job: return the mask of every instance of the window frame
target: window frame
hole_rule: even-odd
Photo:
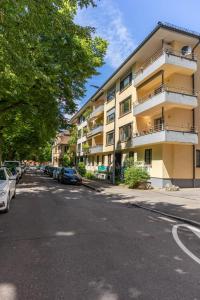
[[[200,149],[196,149],[196,168],[200,168]],[[198,162],[198,160],[199,160],[199,161]]]
[[[125,116],[127,114],[131,113],[132,107],[132,97],[131,95],[129,96],[123,100],[119,103],[120,107],[119,108],[119,118]],[[122,105],[124,105],[124,104],[128,99],[129,101],[129,110],[126,112],[123,111],[122,113]]]
[[[125,75],[121,80],[120,78],[120,92],[122,92],[128,87],[132,84],[133,75],[131,70],[129,73]],[[129,81],[125,86],[124,83],[124,82],[128,77]]]
[[[126,142],[130,139],[131,139],[132,133],[132,123],[127,123],[129,124],[126,124],[120,127],[119,130],[119,140],[121,143]],[[130,129],[129,133],[130,131],[130,136],[125,139],[123,139],[125,138],[121,139],[121,131],[125,129],[127,127],[129,127],[130,125]],[[123,134],[124,136],[124,131]]]
[[[113,107],[107,111],[106,114],[106,124],[109,124],[115,121],[115,111],[111,114],[108,115],[109,112],[115,108],[116,107]],[[109,121],[108,120],[109,117],[112,116],[113,114],[114,116],[113,120]]]
[[[114,84],[111,88],[107,90],[107,93],[106,98],[107,102],[108,102],[112,101],[115,97],[116,93],[116,84]],[[114,95],[110,98],[108,98],[109,94],[109,92],[113,92],[114,90]]]
[[[114,131],[113,130],[108,132],[106,134],[106,146],[114,145]],[[112,143],[108,143],[108,135],[109,135],[112,134],[113,136],[113,142]]]
[[[152,163],[152,148],[148,148],[146,149],[145,150],[144,155],[144,159],[145,165],[150,165],[151,167]]]

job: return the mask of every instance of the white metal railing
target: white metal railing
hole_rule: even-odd
[[[90,114],[90,118],[96,117],[94,116],[98,113],[100,113],[104,111],[104,105],[101,105],[99,106],[93,110],[94,111]]]
[[[135,78],[145,70],[143,69],[145,69],[154,62],[165,53],[169,55],[171,55],[175,56],[189,60],[197,60],[194,54],[192,53],[188,55],[185,55],[179,51],[176,51],[172,49],[160,49],[157,51],[149,58],[140,66],[138,71],[134,74],[134,78]]]
[[[157,132],[164,131],[169,131],[183,132],[188,133],[197,133],[197,128],[189,125],[184,125],[183,123],[182,127],[180,124],[179,126],[171,124],[163,124],[165,123],[157,125],[152,126],[148,126],[142,130],[138,131],[133,134],[133,138],[134,137],[142,136],[150,134]]]
[[[146,94],[141,97],[138,97],[138,99],[134,104],[134,106],[138,105],[147,101],[153,97],[161,93],[166,92],[176,93],[178,94],[190,96],[197,96],[197,93],[192,90],[186,90],[185,88],[168,86],[165,84],[159,86],[150,92]]]
[[[93,135],[97,133],[103,132],[103,125],[97,125],[92,128],[91,129],[87,134],[87,136],[89,136]]]
[[[94,146],[90,147],[90,153],[96,153],[104,151],[103,150],[103,144],[101,144]]]

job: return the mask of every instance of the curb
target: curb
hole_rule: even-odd
[[[180,217],[175,215],[169,214],[171,213],[166,213],[159,210],[154,209],[146,207],[147,206],[140,205],[136,203],[132,203],[130,202],[126,205],[130,206],[134,206],[134,207],[142,209],[153,212],[154,213],[162,215],[178,221],[180,221],[187,224],[200,228],[200,223],[189,219]],[[93,187],[93,186],[86,183],[83,183],[84,186],[97,192],[101,192],[104,190],[99,188]],[[111,195],[112,195],[112,193],[108,193]]]
[[[97,192],[101,192],[102,190],[102,189],[94,187],[93,186],[83,182],[82,185],[88,188]]]
[[[151,208],[145,207],[147,206],[140,205],[136,203],[130,203],[129,201],[128,205],[131,206],[153,212],[154,213],[162,215],[170,218],[176,220],[180,221],[193,226],[200,228],[200,223],[186,218],[184,218],[174,215],[163,212],[159,210],[156,210]]]

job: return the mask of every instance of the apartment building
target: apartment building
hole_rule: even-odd
[[[70,136],[70,135],[69,131],[65,130],[59,133],[58,133],[54,141],[52,148],[52,164],[54,167],[58,167],[62,166],[62,162],[63,156],[66,152],[67,154],[68,147],[68,143]]]
[[[200,187],[200,146],[199,131],[200,109],[199,103],[200,77],[200,34],[168,24],[159,22],[155,28],[137,48],[73,117],[70,121],[78,126],[77,156],[86,162],[88,170],[97,170],[99,165],[107,166],[111,165],[115,156],[116,165],[123,166],[126,157],[133,157],[135,162],[139,162],[145,166],[150,174],[153,187],[162,187],[169,183],[184,187]]]

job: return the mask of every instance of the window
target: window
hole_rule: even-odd
[[[132,125],[130,124],[128,124],[124,126],[119,129],[119,138],[121,142],[124,142],[131,138]]]
[[[150,165],[152,164],[152,149],[145,149],[145,157],[144,161],[145,159],[145,164]]]
[[[120,91],[124,90],[125,88],[131,84],[132,80],[132,73],[130,73],[120,81]]]
[[[162,130],[163,125],[163,121],[162,118],[156,118],[158,119],[154,119],[154,130],[158,130],[156,131]]]
[[[99,165],[99,156],[97,154],[97,165]]]
[[[200,167],[200,150],[196,150],[196,167]]]
[[[131,97],[129,97],[127,98],[120,103],[120,116],[122,116],[130,112],[131,110]]]
[[[114,99],[116,91],[116,86],[115,85],[111,87],[107,92],[107,100],[108,102]]]
[[[107,124],[112,123],[110,122],[114,122],[115,116],[115,109],[113,108],[108,111],[107,112]]]
[[[105,155],[102,155],[102,165],[104,165],[105,161]]]
[[[79,131],[78,129],[78,138],[81,138],[82,132],[81,128]]]
[[[112,163],[111,158],[112,160],[112,155],[110,154],[108,154],[108,165],[109,165]]]
[[[134,157],[134,153],[135,152],[131,151],[129,153],[129,158],[133,158]]]
[[[87,126],[83,127],[83,137],[86,136],[88,131]]]
[[[114,143],[114,132],[112,131],[113,132],[108,132],[106,135],[106,144],[109,145],[113,145]]]
[[[78,147],[78,152],[81,152],[81,144],[82,143],[78,144],[77,149]]]
[[[94,166],[94,156],[92,156],[92,166]]]

